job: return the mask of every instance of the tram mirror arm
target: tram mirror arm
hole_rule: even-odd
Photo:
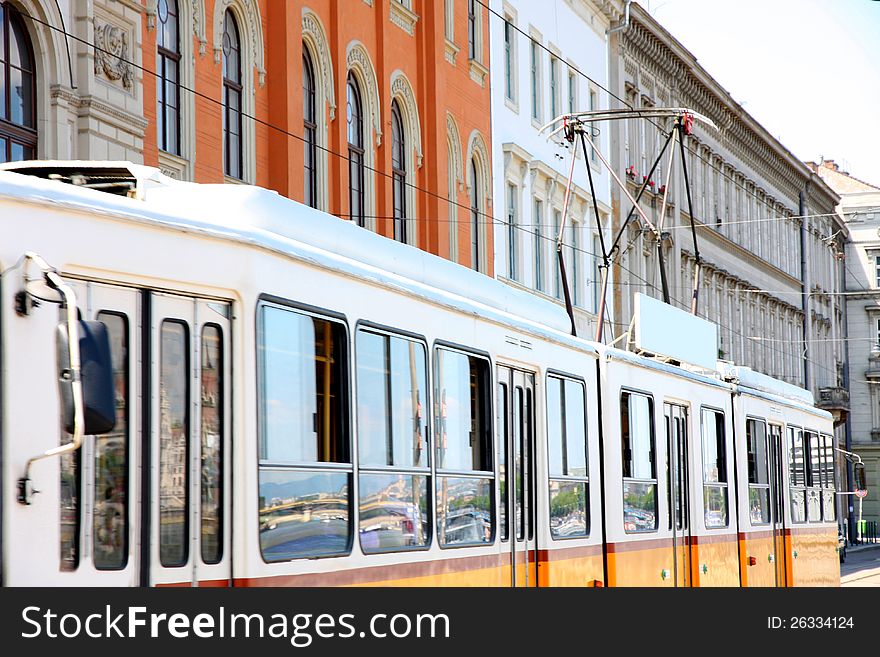
[[[59,390],[62,428],[73,436],[69,442],[30,458],[27,463],[24,475],[18,482],[18,502],[29,505],[35,491],[30,480],[30,470],[33,462],[75,451],[81,446],[84,435],[108,433],[115,426],[115,399],[109,338],[106,327],[102,322],[79,320],[74,290],[39,256],[28,252],[25,257],[26,261],[33,261],[42,271],[42,284],[59,294],[58,301],[65,310],[66,319],[58,325],[56,336]],[[25,292],[30,293],[27,283]]]

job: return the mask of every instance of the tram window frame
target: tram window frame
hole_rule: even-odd
[[[124,383],[124,412],[121,418],[118,413],[118,397],[116,402],[117,412],[116,425],[111,433],[94,437],[94,495],[92,519],[92,557],[97,571],[114,571],[123,570],[127,567],[129,559],[131,523],[131,478],[130,474],[131,460],[131,388],[130,384],[131,368],[131,324],[127,314],[121,311],[101,309],[94,317],[104,323],[110,336],[112,348],[112,328],[103,318],[111,317],[122,321],[123,359],[124,372],[122,376]],[[122,517],[123,521],[121,562],[113,566],[101,565],[97,556],[99,543],[98,536],[99,530],[98,497],[101,493],[97,479],[98,467],[98,444],[119,433],[123,433],[125,456],[122,466],[124,485],[123,496],[124,500]],[[120,432],[120,418],[125,429]],[[114,367],[114,385],[116,374]],[[111,361],[113,355],[111,350]]]
[[[509,540],[510,497],[508,487],[507,469],[509,460],[509,448],[507,438],[508,426],[508,417],[511,401],[508,382],[498,381],[497,385],[496,420],[497,441],[498,487],[499,502],[498,507],[498,526],[499,540],[504,543]]]
[[[432,356],[432,401],[434,428],[434,449],[435,499],[434,518],[438,545],[442,550],[495,545],[497,532],[496,519],[495,482],[496,478],[494,458],[494,421],[492,361],[488,353],[475,350],[450,342],[435,340]],[[448,441],[444,432],[446,399],[440,392],[444,373],[440,363],[440,353],[458,355],[467,358],[469,366],[479,362],[482,375],[475,385],[481,388],[477,397],[469,394],[472,411],[475,403],[482,401],[482,410],[479,415],[486,425],[482,428],[481,469],[459,470],[444,467],[445,461],[438,452]],[[474,540],[450,543],[444,539],[445,531],[440,525],[448,513],[440,507],[445,498],[442,489],[447,482],[455,479],[487,482],[488,502],[485,506],[489,514],[489,535],[483,540]],[[469,380],[467,388],[473,387]]]
[[[551,370],[547,374],[545,382],[547,428],[546,429],[548,464],[548,493],[547,497],[548,511],[548,526],[552,540],[557,541],[575,540],[588,538],[591,534],[589,454],[589,439],[587,389],[586,383],[583,378]],[[580,533],[569,535],[557,535],[552,524],[552,506],[554,497],[553,484],[561,486],[566,484],[570,486],[580,484],[583,492],[584,531]],[[569,465],[567,461],[569,450],[568,432],[570,428],[568,422],[568,408],[576,408],[580,406],[583,435],[583,475],[567,473]],[[559,415],[557,419],[560,439],[558,453],[561,461],[562,473],[554,473],[552,442],[555,436],[551,435],[553,412],[558,409]],[[568,398],[569,383],[580,388],[581,404],[575,400],[570,406]],[[554,381],[560,383],[557,409],[551,408],[551,386]]]
[[[788,424],[786,433],[788,444],[788,461],[789,512],[792,524],[807,524],[807,477],[806,473],[807,455],[804,440],[804,428]],[[800,467],[796,464],[796,442],[795,437],[799,437],[801,457]],[[799,512],[796,516],[795,509],[800,499]],[[797,483],[799,474],[802,483]]]
[[[834,437],[828,434],[820,434],[821,459],[821,463],[823,475],[822,510],[822,517],[825,522],[836,522],[837,518],[836,507],[837,490],[836,477],[837,473],[834,455]],[[828,511],[830,501],[830,514]]]
[[[427,342],[423,336],[401,331],[369,322],[359,321],[355,327],[354,385],[355,389],[353,409],[357,420],[356,442],[357,446],[357,535],[361,550],[365,555],[422,551],[429,550],[433,542],[433,513],[432,444],[431,437],[429,352]],[[421,465],[404,465],[371,463],[365,462],[362,450],[364,446],[361,431],[361,378],[363,369],[361,335],[384,338],[383,355],[386,359],[385,369],[382,373],[385,377],[385,422],[386,442],[390,437],[392,446],[395,441],[390,413],[395,402],[391,397],[393,393],[391,351],[392,341],[397,340],[421,347],[422,355],[424,393],[420,397],[423,402],[421,424],[424,432]],[[392,476],[422,478],[422,491],[425,496],[424,523],[425,541],[420,544],[379,548],[365,545],[362,531],[363,509],[362,492],[365,477]]]
[[[257,340],[256,345],[258,436],[256,447],[258,482],[257,519],[255,525],[258,535],[261,559],[268,565],[301,560],[344,557],[351,554],[354,541],[355,526],[354,497],[354,477],[355,473],[352,440],[352,386],[350,349],[351,337],[348,320],[343,314],[270,295],[261,295],[256,307]],[[337,358],[339,362],[338,381],[338,407],[336,411],[339,437],[337,448],[345,460],[329,461],[274,461],[263,457],[266,440],[267,411],[265,314],[268,309],[282,311],[330,324],[341,332],[334,344],[340,349]],[[324,552],[308,551],[297,552],[291,551],[279,558],[268,558],[260,535],[264,522],[260,503],[259,488],[264,479],[264,474],[275,474],[304,475],[313,479],[344,476],[346,482],[337,490],[346,490],[346,539],[344,548]]]
[[[766,419],[747,415],[746,422],[746,454],[748,497],[748,509],[747,516],[751,526],[760,526],[769,525],[772,519],[770,493],[769,440],[769,434]],[[756,424],[762,426],[763,454],[763,463],[758,462],[761,455],[757,441],[752,447],[753,436],[748,429]],[[762,520],[756,520],[752,513],[753,493],[760,495],[755,497],[761,501],[763,506],[758,510],[762,512]],[[765,478],[763,482],[757,479],[762,472]]]
[[[715,530],[728,528],[730,524],[730,511],[726,424],[726,415],[723,409],[712,407],[700,406],[701,449],[703,492],[704,525],[707,530]],[[707,517],[709,510],[708,497],[707,493],[710,488],[718,489],[723,492],[722,498],[724,502],[724,524],[709,524]],[[708,469],[707,448],[707,415],[712,415],[713,419],[715,432],[716,466],[717,473],[714,480],[710,479]]]
[[[645,486],[653,486],[654,525],[646,529],[626,529],[625,501],[623,505],[623,522],[624,532],[628,534],[636,534],[655,533],[659,531],[660,524],[659,509],[659,481],[657,473],[657,456],[656,423],[654,397],[650,393],[622,387],[620,396],[622,480],[622,500],[626,500],[626,488],[629,483]],[[651,469],[651,478],[644,478],[628,476],[632,471],[634,465],[632,457],[632,448],[628,447],[632,430],[630,407],[630,400],[635,397],[646,398],[648,405],[649,434],[648,439],[648,453]]]
[[[200,466],[199,473],[200,500],[199,513],[199,534],[200,554],[203,564],[214,565],[221,563],[225,552],[224,547],[225,532],[227,531],[224,513],[226,494],[225,470],[228,459],[225,440],[228,423],[226,408],[228,382],[226,378],[226,368],[228,357],[226,346],[226,338],[223,327],[213,321],[201,325],[199,363],[199,391],[200,397],[199,414],[199,462]],[[219,363],[214,367],[217,372],[217,396],[213,408],[217,409],[219,445],[216,450],[217,474],[217,498],[214,504],[216,508],[216,550],[214,554],[206,554],[206,509],[205,452],[205,403],[206,395],[204,373],[205,369],[206,335],[208,330],[216,332]]]
[[[823,519],[823,495],[821,435],[818,431],[810,429],[803,429],[804,442],[806,475],[806,519],[808,523],[821,523]],[[818,511],[815,515],[810,512],[811,500],[818,498]]]

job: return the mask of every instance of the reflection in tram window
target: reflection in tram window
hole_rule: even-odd
[[[79,565],[80,515],[80,460],[81,450],[69,451],[59,457],[60,469],[60,570],[64,572],[74,571]],[[62,431],[60,444],[68,444],[72,439],[72,435]]]
[[[583,383],[565,378],[550,376],[547,381],[548,442],[550,506],[550,527],[553,538],[585,536],[589,533],[587,459],[587,443],[585,413],[585,391]]]
[[[164,320],[161,326],[159,386],[160,390],[159,467],[160,539],[160,563],[166,567],[184,566],[188,560],[188,547],[189,473],[188,463],[189,409],[189,367],[188,328],[182,321]]]
[[[722,528],[728,526],[728,485],[726,463],[726,442],[724,416],[722,412],[710,409],[702,409],[701,416],[703,459],[703,473],[704,509],[705,527],[710,528]]]
[[[823,496],[823,517],[826,522],[834,522],[836,519],[836,485],[834,451],[834,440],[832,436],[826,435],[821,436],[822,450]]]
[[[809,466],[807,470],[807,522],[822,522],[822,476],[821,459],[820,436],[814,432],[804,431],[804,439],[807,456],[806,460]]]
[[[223,440],[224,426],[223,422],[224,406],[224,356],[221,330],[217,325],[208,324],[202,330],[201,366],[201,538],[201,555],[205,564],[215,564],[221,562],[223,549]]]
[[[110,342],[115,398],[116,421],[112,432],[95,436],[95,497],[93,519],[93,560],[97,569],[123,569],[127,563],[128,543],[128,331],[127,317],[116,313],[100,312],[96,317],[106,325]]]
[[[623,498],[624,528],[626,532],[654,531],[658,528],[657,507],[657,487],[653,399],[645,395],[624,391],[621,395],[621,425],[623,476]]]
[[[411,340],[360,329],[357,333],[357,377],[359,462],[361,466],[395,466],[416,468],[428,466],[426,438],[427,429],[425,411],[427,407],[426,395],[427,383],[425,346]]]
[[[276,306],[262,305],[258,341],[259,364],[261,369],[261,417],[259,490],[260,494],[260,538],[265,561],[279,561],[297,558],[343,554],[350,550],[351,482],[347,396],[347,359],[345,327],[341,323]]]
[[[435,384],[437,476],[437,530],[441,546],[472,543],[489,543],[494,540],[493,529],[494,524],[492,494],[494,485],[492,460],[491,395],[489,364],[485,359],[438,347],[436,351]]]
[[[508,388],[506,383],[498,383],[497,418],[498,451],[499,491],[500,498],[499,511],[499,524],[500,540],[504,541],[508,540],[509,533],[508,520],[508,512],[509,500],[507,486],[507,475],[506,471],[508,459],[508,449],[507,439],[508,433],[507,420],[509,411]]]
[[[747,419],[746,424],[747,453],[749,495],[749,516],[752,524],[770,524],[770,495],[766,424],[763,420]]]
[[[806,491],[806,465],[803,433],[801,429],[794,427],[788,427],[789,448],[789,476],[792,523],[802,523],[806,522],[807,496]]]
[[[259,487],[259,531],[261,552],[266,562],[285,561],[297,558],[327,556],[345,554],[350,550],[351,534],[349,509],[350,473],[337,471],[315,472],[261,468]]]
[[[446,546],[487,543],[492,543],[492,509],[491,498],[492,480],[487,478],[465,478],[445,476],[438,478],[437,508],[438,520],[438,532],[440,544]]]
[[[359,479],[359,530],[361,547],[365,553],[388,551],[428,546],[430,540],[429,507],[427,476],[398,473],[360,474]]]

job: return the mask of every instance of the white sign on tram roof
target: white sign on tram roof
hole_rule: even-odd
[[[718,351],[717,326],[713,323],[641,293],[636,293],[635,298],[634,329],[635,333],[635,345],[637,350],[672,359],[714,371],[717,366]]]

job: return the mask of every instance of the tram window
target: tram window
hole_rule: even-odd
[[[427,406],[427,357],[424,345],[408,339],[366,329],[359,329],[357,335],[357,376],[359,465],[359,532],[361,547],[365,553],[426,547],[430,541],[429,504],[429,477],[427,445],[427,424],[425,413]]]
[[[728,486],[726,456],[725,416],[722,412],[710,409],[702,409],[701,417],[703,464],[704,519],[706,528],[720,528],[727,527],[729,523],[728,506]]]
[[[555,539],[587,536],[589,531],[588,491],[585,408],[585,391],[583,383],[565,378],[550,376],[547,381],[548,445],[550,482],[549,487],[549,518],[551,534]]]
[[[160,563],[166,567],[177,567],[185,565],[188,561],[189,473],[189,398],[189,332],[186,324],[176,320],[164,320],[161,325],[159,386],[160,390],[159,473],[160,535]]]
[[[260,307],[258,350],[261,381],[260,407],[259,532],[262,557],[268,562],[346,554],[350,551],[352,537],[351,514],[352,467],[350,462],[347,388],[348,367],[345,327],[341,323],[278,306],[265,304]]]
[[[65,572],[75,571],[79,565],[80,523],[80,510],[81,488],[80,480],[81,450],[76,450],[72,452],[66,452],[59,457],[60,463],[60,507],[59,511],[60,529],[60,571]],[[61,444],[65,444],[71,442],[72,436],[62,431]]]
[[[201,554],[204,564],[215,564],[221,562],[223,551],[223,479],[224,393],[224,358],[222,334],[220,327],[214,324],[208,324],[202,330],[201,366],[201,529]]]
[[[806,466],[803,433],[801,429],[794,427],[788,427],[789,449],[789,481],[791,513],[793,523],[806,523]]]
[[[115,395],[116,421],[112,433],[95,436],[95,492],[93,522],[93,559],[96,568],[102,570],[122,569],[126,566],[128,554],[128,455],[129,443],[128,430],[129,378],[128,355],[128,320],[124,314],[101,311],[96,318],[107,326],[111,349],[111,356]]]
[[[766,425],[763,420],[747,419],[746,428],[748,467],[749,501],[749,516],[752,524],[770,524],[770,496]]]
[[[498,390],[497,415],[498,436],[499,491],[500,498],[499,513],[499,523],[500,539],[504,541],[508,540],[509,533],[508,520],[508,508],[509,502],[506,471],[508,459],[507,428],[507,421],[509,409],[508,387],[506,383],[498,383]]]
[[[494,525],[491,415],[489,363],[485,359],[439,347],[436,351],[435,384],[437,470],[437,523],[440,546],[451,546],[492,542]]]
[[[808,466],[807,473],[807,522],[822,522],[822,480],[821,457],[820,436],[813,432],[805,431],[804,435]]]
[[[624,528],[626,532],[654,531],[658,528],[657,509],[657,483],[655,453],[655,439],[653,399],[645,395],[624,391],[621,395],[621,431],[622,445]]]
[[[823,449],[822,459],[823,471],[823,517],[826,522],[832,522],[836,520],[836,486],[834,450],[834,440],[832,436],[824,435],[821,438]]]

